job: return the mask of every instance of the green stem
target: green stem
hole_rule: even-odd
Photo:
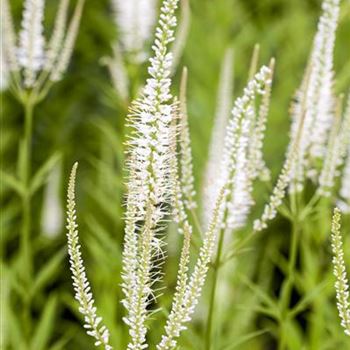
[[[24,110],[25,114],[23,143],[20,150],[20,177],[23,187],[23,193],[21,199],[22,203],[22,221],[20,247],[21,258],[22,260],[23,281],[25,282],[26,288],[30,288],[33,275],[33,270],[31,244],[31,193],[30,189],[31,167],[31,156],[32,152],[31,148],[32,140],[32,129],[34,104],[28,95],[24,103]],[[23,319],[26,336],[29,342],[32,329],[31,328],[31,297],[28,292],[28,297],[23,302]]]
[[[216,258],[215,262],[213,266],[213,280],[211,288],[209,306],[207,321],[206,328],[206,333],[205,337],[206,341],[205,349],[210,350],[212,343],[212,331],[214,314],[215,302],[216,293],[218,280],[218,276],[219,272],[224,240],[225,233],[225,229],[221,229],[219,239],[217,250]]]
[[[295,271],[297,258],[299,237],[300,231],[299,222],[296,217],[292,222],[291,242],[289,256],[288,275],[282,287],[281,298],[281,303],[280,305],[281,309],[280,332],[280,340],[279,349],[284,350],[286,346],[286,332],[284,328],[284,323],[288,321],[289,316],[288,313],[295,276]]]
[[[31,153],[32,131],[32,124],[34,104],[29,101],[27,101],[25,105],[25,124],[22,154],[21,179],[23,184],[24,192],[22,196],[22,224],[21,247],[22,256],[26,274],[25,281],[30,282],[32,275],[32,265],[30,241],[31,223],[31,198],[30,187],[31,165]]]

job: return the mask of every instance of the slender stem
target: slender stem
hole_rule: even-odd
[[[298,245],[300,232],[299,222],[296,217],[292,222],[292,228],[290,249],[289,256],[288,274],[287,278],[283,284],[282,288],[281,297],[281,303],[280,305],[281,309],[280,332],[280,338],[279,349],[284,350],[286,346],[286,333],[284,325],[287,321],[289,317],[288,313],[294,281],[298,249]]]
[[[213,280],[211,288],[209,306],[207,321],[206,328],[206,332],[205,339],[206,337],[205,348],[206,350],[210,350],[212,343],[212,331],[214,314],[215,302],[216,293],[218,280],[218,276],[219,272],[223,247],[225,233],[225,229],[221,229],[220,232],[215,263],[214,262],[213,269]]]
[[[30,282],[32,275],[32,265],[30,241],[31,223],[31,199],[30,186],[31,164],[31,153],[32,131],[32,124],[34,104],[28,100],[25,105],[25,124],[22,157],[21,177],[24,190],[22,197],[22,225],[21,248],[22,256],[26,274],[25,281]]]

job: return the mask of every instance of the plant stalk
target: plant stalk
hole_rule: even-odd
[[[221,263],[221,258],[223,250],[223,246],[225,233],[225,229],[221,229],[220,232],[218,244],[216,257],[215,261],[213,265],[213,280],[211,288],[209,306],[207,321],[206,325],[205,346],[205,350],[211,350],[212,340],[213,324],[215,304],[216,295],[218,280],[219,270],[221,266],[220,261]]]

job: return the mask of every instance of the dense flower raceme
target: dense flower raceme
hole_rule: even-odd
[[[296,95],[296,102],[293,107],[293,117],[292,138],[296,138],[296,133],[298,121],[305,114],[304,130],[302,132],[296,163],[293,167],[292,174],[293,177],[292,182],[291,191],[302,191],[306,175],[313,178],[317,175],[318,171],[316,160],[325,158],[330,130],[334,116],[335,104],[335,100],[333,92],[333,81],[334,77],[333,68],[333,53],[337,26],[339,14],[339,0],[324,0],[322,5],[323,11],[318,24],[318,29],[314,40],[313,47],[307,69],[302,83]]]
[[[232,116],[228,124],[226,132],[221,170],[220,186],[228,182],[230,184],[227,189],[225,200],[225,204],[222,210],[226,212],[225,227],[232,229],[238,229],[245,225],[247,217],[254,202],[252,196],[253,182],[260,173],[262,166],[262,141],[265,128],[269,100],[263,100],[265,94],[269,95],[272,81],[272,71],[271,67],[263,66],[260,70],[248,84],[244,91],[243,96],[236,100],[232,112]],[[266,103],[268,104],[257,113],[256,107],[258,96],[262,97],[262,104]]]
[[[340,212],[337,207],[334,211],[332,225],[332,233],[331,238],[332,242],[334,275],[336,279],[335,286],[336,291],[337,305],[342,326],[345,330],[345,334],[350,335],[350,313],[349,290],[349,284],[348,279],[346,273],[346,269],[344,259],[344,254],[342,238],[341,233],[341,217]]]
[[[151,37],[156,20],[157,8],[158,0],[131,0],[127,1],[119,0],[112,0],[112,3],[115,15],[115,21],[119,31],[119,40],[122,51],[128,54],[131,59],[137,62],[143,61],[148,57],[147,52],[145,49],[145,45]]]
[[[21,27],[18,40],[18,47],[16,36],[13,25],[8,0],[1,0],[1,17],[3,37],[2,43],[4,52],[4,58],[13,82],[14,90],[30,88],[35,87],[39,89],[43,87],[42,84],[48,81],[53,82],[61,79],[68,66],[73,51],[75,40],[77,35],[84,2],[86,0],[78,0],[72,19],[67,26],[69,0],[63,0],[59,2],[56,18],[52,34],[50,39],[47,43],[44,36],[44,26],[43,28],[45,0],[25,0],[22,17]]]

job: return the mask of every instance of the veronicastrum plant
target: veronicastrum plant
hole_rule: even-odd
[[[7,0],[0,0],[1,16],[1,66],[2,70],[1,79],[2,88],[8,88],[14,97],[22,104],[24,111],[24,133],[19,145],[18,170],[16,175],[2,173],[2,178],[19,196],[21,200],[22,214],[19,255],[22,266],[20,270],[20,280],[25,283],[24,289],[29,291],[23,298],[23,327],[29,344],[33,330],[31,323],[31,295],[30,291],[36,284],[33,262],[32,235],[32,200],[34,195],[44,183],[50,170],[58,160],[58,154],[52,155],[35,174],[32,174],[32,135],[35,106],[45,98],[53,84],[62,79],[68,67],[73,52],[85,0],[78,0],[71,18],[69,20],[69,0],[62,0],[58,2],[57,13],[50,37],[47,41],[44,36],[44,22],[45,0],[23,0],[22,18],[19,33],[15,32],[10,7],[11,3]]]
[[[280,349],[287,347],[286,325],[302,310],[300,305],[290,308],[291,295],[298,276],[296,269],[300,234],[304,229],[304,222],[313,214],[321,199],[330,197],[349,149],[349,108],[342,112],[342,97],[335,98],[333,83],[333,49],[339,12],[339,1],[325,0],[309,63],[292,108],[293,119],[290,142],[282,169],[260,219],[255,220],[252,233],[241,239],[236,239],[224,250],[226,239],[247,225],[248,217],[254,204],[253,187],[257,180],[270,181],[270,176],[262,151],[271,94],[274,61],[258,70],[258,46],[254,52],[248,82],[241,96],[234,103],[230,114],[231,74],[229,65],[233,55],[228,51],[223,66],[218,108],[203,192],[205,208],[202,224],[197,220],[192,160],[186,105],[186,91],[187,69],[183,72],[179,101],[170,93],[173,56],[167,47],[174,39],[176,0],[165,0],[162,6],[148,72],[150,76],[139,98],[130,105],[128,123],[132,129],[127,146],[127,168],[128,172],[122,276],[123,304],[126,310],[125,322],[129,329],[129,349],[142,349],[152,345],[147,343],[148,322],[152,313],[151,305],[156,304],[162,277],[161,267],[164,261],[164,237],[170,218],[176,223],[179,233],[183,234],[183,242],[173,303],[163,332],[156,349],[172,349],[177,347],[177,339],[191,319],[200,296],[209,268],[213,270],[205,343],[208,350],[213,346],[212,336],[219,268],[234,256],[280,212],[291,222],[292,231],[287,276],[281,287],[279,300],[275,303],[268,297],[269,303],[262,309],[279,324]],[[68,192],[68,243],[73,283],[80,311],[84,316],[84,325],[89,335],[95,338],[95,345],[112,349],[109,331],[98,315],[82,259],[77,230],[74,191],[77,165],[73,165]],[[203,235],[198,258],[191,273],[189,266],[189,255],[192,235],[195,230]],[[348,193],[348,163],[344,171],[339,201],[345,209],[349,198]],[[304,198],[304,191],[310,182],[316,189],[312,198]],[[210,264],[217,236],[218,242],[215,262]],[[314,137],[308,137],[313,129],[318,130]]]

